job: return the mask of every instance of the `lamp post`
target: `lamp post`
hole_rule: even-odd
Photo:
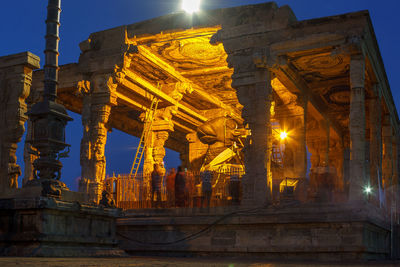
[[[64,183],[60,182],[62,165],[58,158],[68,155],[65,153],[59,153],[70,146],[65,143],[65,129],[67,122],[73,120],[68,115],[64,106],[60,104],[56,103],[58,79],[58,57],[59,33],[61,5],[61,0],[49,0],[47,9],[46,32],[46,40],[44,74],[44,89],[42,101],[35,104],[27,114],[32,123],[32,133],[28,141],[37,151],[35,154],[39,157],[33,162],[34,172],[34,179],[31,184],[42,186],[42,196],[61,197],[61,189],[65,187]]]

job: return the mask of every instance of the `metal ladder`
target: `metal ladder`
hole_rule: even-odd
[[[154,97],[151,104],[150,109],[147,111],[145,120],[145,124],[140,140],[139,144],[136,151],[135,158],[132,165],[129,177],[135,179],[145,150],[151,130],[154,119],[155,113],[157,109],[159,101],[156,97]],[[133,173],[133,177],[132,176]]]

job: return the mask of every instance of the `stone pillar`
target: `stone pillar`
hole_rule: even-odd
[[[330,144],[329,151],[329,166],[334,168],[334,179],[333,184],[335,192],[339,192],[343,193],[344,191],[344,157],[345,159],[344,152],[344,148],[342,140],[339,140],[335,138],[331,138],[330,142],[328,143]]]
[[[207,152],[208,146],[209,145],[204,144],[199,140],[196,132],[194,133],[190,133],[186,135],[186,138],[189,144],[189,150],[188,154],[189,160],[189,168],[190,170],[195,172],[200,171],[200,169],[204,161]]]
[[[296,115],[294,119],[294,131],[290,138],[295,141],[294,160],[294,169],[297,178],[305,179],[307,171],[307,153],[306,140],[306,136],[307,128],[306,130],[307,118],[307,105],[308,101],[302,97],[298,96],[297,103],[298,103]]]
[[[164,145],[170,135],[168,134],[174,130],[172,121],[160,120],[153,122],[152,133],[153,131],[153,150],[152,152],[154,163],[162,166],[163,173],[165,174],[166,171],[164,165],[165,149]]]
[[[37,159],[36,150],[37,149],[33,148],[29,141],[29,138],[26,138],[25,140],[23,157],[24,155],[24,177],[22,181],[23,186],[24,186],[30,181],[34,179],[34,177],[33,170],[34,172],[33,162]],[[42,92],[37,90],[33,91],[31,90],[29,97],[26,99],[27,107],[28,105],[28,110],[30,110],[32,106],[40,101],[41,101],[42,97],[42,95],[41,97]],[[27,122],[27,126],[26,130],[27,132],[26,136],[28,137],[32,136],[32,123],[29,119]]]
[[[376,199],[378,200],[379,188],[382,188],[381,178],[382,172],[382,122],[381,120],[382,116],[381,105],[381,101],[379,97],[374,97],[369,100],[369,110],[370,132],[370,180],[370,184],[373,189],[373,193]]]
[[[239,101],[243,105],[242,116],[245,124],[252,133],[246,139],[244,150],[244,157],[246,173],[242,179],[243,190],[242,201],[242,205],[247,206],[259,206],[270,202],[272,197],[272,178],[270,166],[271,156],[271,145],[269,141],[271,137],[270,111],[271,103],[271,96],[272,90],[270,72],[265,69],[259,69],[251,73],[242,73],[233,75],[232,87],[236,88]]]
[[[21,174],[21,169],[16,163],[17,159],[16,156],[17,144],[20,142],[24,132],[24,124],[27,119],[26,113],[28,108],[24,100],[29,96],[32,78],[32,70],[39,68],[39,58],[28,52],[18,54],[2,57],[0,59],[0,193],[4,193],[8,191],[12,188],[18,188],[18,178]]]
[[[82,112],[83,136],[81,143],[81,159],[82,175],[79,187],[80,191],[88,194],[89,201],[98,203],[101,198],[102,187],[106,174],[106,168],[105,147],[107,139],[107,134],[109,130],[108,122],[111,111],[111,107],[116,104],[116,99],[114,92],[116,87],[111,76],[107,75],[95,75],[92,79],[90,83],[86,81],[80,83],[81,90],[84,100],[84,104]]]
[[[349,201],[360,201],[366,199],[363,190],[365,183],[366,166],[365,161],[365,139],[366,129],[365,106],[365,59],[361,54],[356,56],[352,56],[350,64],[350,83],[351,87],[350,106],[350,120],[349,124],[350,138],[350,174],[349,197]]]

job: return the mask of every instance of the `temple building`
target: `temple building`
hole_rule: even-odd
[[[299,21],[289,6],[279,6],[273,2],[263,4],[205,11],[193,14],[176,13],[133,24],[94,33],[80,44],[81,54],[77,63],[60,66],[57,100],[69,110],[81,114],[83,129],[80,151],[81,175],[79,190],[89,202],[99,203],[104,189],[109,192],[118,206],[125,209],[125,216],[117,221],[122,248],[131,253],[230,253],[264,255],[274,258],[286,255],[295,259],[375,259],[388,258],[398,253],[399,197],[399,169],[400,125],[398,116],[368,10],[329,17]],[[161,166],[163,175],[169,175],[164,168],[165,147],[178,152],[191,187],[186,207],[180,208],[165,204],[163,213],[148,209],[151,205],[128,204],[150,202],[151,173],[155,164]],[[130,173],[107,176],[105,150],[107,135],[113,128],[141,138]],[[43,70],[31,71],[38,67],[37,58],[30,54],[30,60],[15,81],[21,87],[21,76],[27,89],[18,96],[5,99],[2,108],[15,115],[15,104],[30,107],[41,99],[44,75]],[[1,188],[17,187],[18,168],[15,163],[15,148],[22,135],[20,130],[13,140],[4,137],[27,119],[22,112],[12,122],[2,117],[2,151],[1,166]],[[32,164],[35,158],[31,144],[26,142],[24,158],[25,162],[24,184],[35,178]],[[213,193],[210,207],[201,207],[203,173],[210,173]],[[195,234],[216,221],[217,225],[199,238],[180,238]],[[233,214],[221,222],[217,219],[228,213]],[[167,193],[164,188],[162,200],[167,203]],[[8,64],[0,60],[0,70]],[[28,122],[28,136],[33,129]]]

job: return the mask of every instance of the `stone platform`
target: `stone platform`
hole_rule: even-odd
[[[81,204],[78,202],[71,202],[42,197],[17,197],[19,198],[0,199],[0,256],[30,256],[53,257],[68,257],[113,256],[121,256],[125,253],[118,248],[117,240],[115,238],[115,220],[119,215],[120,211],[116,209],[108,209],[86,204]]]
[[[207,255],[260,257],[273,260],[303,260],[334,261],[373,260],[389,259],[390,253],[390,226],[381,211],[366,203],[340,204],[297,204],[293,203],[285,206],[272,206],[265,208],[242,210],[238,208],[216,208],[208,210],[196,209],[145,210],[134,210],[127,212],[125,217],[117,220],[117,234],[120,239],[120,247],[129,253],[137,255]]]

